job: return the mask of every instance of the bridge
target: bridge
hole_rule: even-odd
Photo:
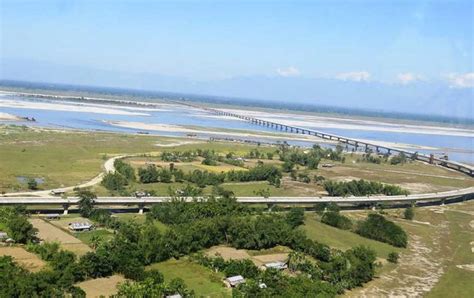
[[[391,196],[375,195],[371,196],[333,197],[326,196],[316,197],[237,197],[238,203],[253,204],[281,204],[300,205],[320,203],[357,204],[363,204],[375,206],[375,204],[386,203],[396,203],[415,204],[419,202],[438,201],[443,202],[447,200],[460,198],[469,199],[474,198],[474,187],[462,189],[436,193],[415,194],[407,195]],[[18,204],[32,206],[54,206],[62,208],[66,215],[71,206],[77,206],[80,200],[78,197],[73,197],[65,198],[50,196],[52,197],[0,197],[0,205],[16,205]],[[95,201],[95,205],[105,207],[108,209],[124,209],[119,206],[137,206],[141,215],[145,208],[157,204],[170,201],[172,197],[146,197],[142,198],[130,197],[98,197]],[[205,197],[182,197],[183,202],[205,201]]]
[[[287,125],[257,118],[224,111],[212,108],[200,106],[188,103],[176,102],[176,103],[203,110],[217,115],[237,118],[249,122],[253,124],[275,129],[281,131],[292,133],[315,136],[326,140],[335,141],[348,146],[352,146],[356,151],[359,148],[365,148],[366,153],[370,150],[379,153],[383,150],[389,154],[396,153],[400,154],[402,153],[409,158],[435,165],[438,165],[458,171],[468,175],[474,178],[474,167],[469,165],[464,164],[435,157],[432,155],[427,155],[407,150],[385,146],[378,144],[328,133],[310,129]]]

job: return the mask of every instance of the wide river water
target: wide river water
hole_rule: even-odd
[[[156,135],[171,136],[183,136],[187,133],[169,130],[141,129],[125,127],[128,122],[156,125],[167,125],[192,126],[201,131],[207,129],[232,129],[253,132],[275,132],[273,129],[254,125],[240,120],[223,117],[217,117],[205,111],[176,104],[159,104],[155,107],[144,107],[107,104],[69,102],[60,100],[43,99],[34,97],[24,97],[16,95],[0,94],[0,113],[5,113],[23,117],[34,117],[37,122],[9,121],[0,121],[0,123],[13,123],[55,128],[134,133],[138,131]],[[395,143],[410,144],[432,148],[428,149],[407,149],[420,152],[440,154],[447,153],[452,160],[474,164],[474,130],[469,128],[461,129],[444,128],[442,123],[435,127],[381,122],[377,119],[371,120],[355,120],[347,117],[339,119],[317,115],[305,115],[287,112],[276,113],[236,110],[237,113],[246,113],[254,115],[259,118],[296,126],[314,129],[325,132],[358,139]],[[305,146],[313,145],[309,142],[299,141],[293,141],[289,143]],[[122,126],[111,125],[110,121],[123,123]],[[199,133],[200,138],[207,134]],[[249,139],[258,139],[255,137],[245,137]],[[286,140],[282,136],[281,141]]]

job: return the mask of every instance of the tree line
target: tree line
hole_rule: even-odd
[[[323,185],[329,196],[339,196],[343,197],[350,196],[362,196],[379,194],[388,195],[407,195],[410,193],[408,191],[396,185],[386,184],[378,182],[359,179],[361,180],[343,181],[340,182],[328,180],[323,183]]]

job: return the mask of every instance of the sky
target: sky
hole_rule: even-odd
[[[90,85],[103,85],[180,92],[191,92],[281,100],[310,101],[326,104],[347,105],[348,100],[336,99],[328,100],[331,90],[318,91],[311,87],[313,82],[335,81],[336,87],[351,90],[357,89],[353,84],[361,84],[361,89],[383,88],[383,95],[400,96],[407,93],[407,104],[420,96],[420,88],[441,90],[452,97],[443,101],[458,100],[464,107],[472,109],[474,78],[474,5],[472,1],[278,1],[47,1],[0,0],[0,37],[1,79],[16,79]],[[357,102],[364,107],[372,106],[376,95],[373,89],[371,95],[361,92]],[[259,88],[259,84],[265,85],[265,93]],[[303,89],[292,93],[294,86]],[[430,99],[424,96],[423,103]]]

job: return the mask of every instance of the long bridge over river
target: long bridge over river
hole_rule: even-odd
[[[299,134],[315,136],[326,140],[338,142],[352,147],[356,150],[361,147],[365,149],[366,153],[369,149],[380,154],[381,150],[389,154],[397,153],[398,154],[404,153],[403,154],[410,158],[435,165],[438,165],[458,171],[468,175],[474,178],[474,167],[469,165],[453,161],[449,161],[444,159],[438,158],[433,155],[427,155],[407,150],[381,145],[373,142],[369,142],[337,135],[310,129],[287,125],[279,123],[244,115],[212,108],[204,107],[188,103],[176,102],[176,103],[207,111],[214,114],[222,116],[232,117],[246,121],[256,125],[262,126],[285,132]]]

